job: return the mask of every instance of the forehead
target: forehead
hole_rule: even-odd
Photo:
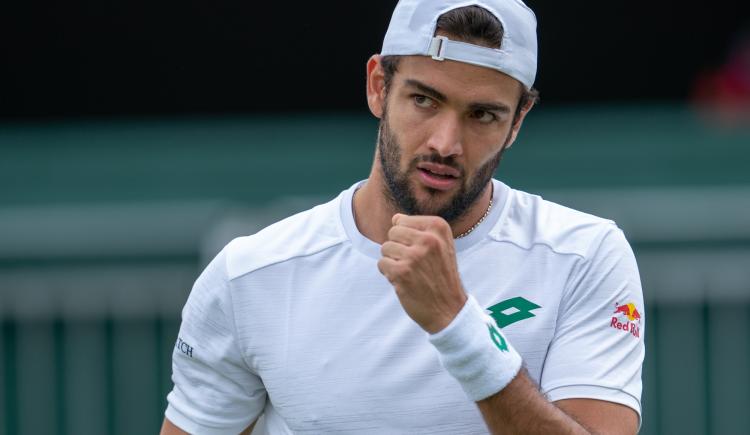
[[[494,101],[503,103],[513,108],[521,96],[522,84],[515,79],[498,71],[488,68],[450,60],[437,61],[425,56],[403,56],[399,63],[394,79],[397,86],[405,86],[407,80],[416,80],[438,90],[450,100],[468,103],[479,101]]]

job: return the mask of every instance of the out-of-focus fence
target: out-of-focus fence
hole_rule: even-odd
[[[253,232],[269,222],[328,198],[368,173],[377,125],[363,117],[333,116],[290,119],[213,120],[0,126],[0,435],[33,434],[142,434],[158,432],[170,382],[170,357],[178,326],[180,310],[202,265],[234,236]],[[521,138],[505,159],[497,176],[514,187],[541,193],[548,199],[616,220],[633,244],[639,262],[646,299],[647,355],[644,377],[644,434],[742,434],[750,427],[750,227],[750,132],[724,131],[704,124],[683,108],[644,109],[546,110],[529,119]]]

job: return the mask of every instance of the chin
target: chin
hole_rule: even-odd
[[[447,191],[439,190],[424,186],[420,186],[416,191],[419,192],[416,197],[419,214],[424,215],[440,215],[444,214],[445,209],[453,203],[454,198],[457,193],[453,190]]]

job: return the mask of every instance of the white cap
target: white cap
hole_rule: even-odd
[[[477,1],[457,0],[400,0],[395,9],[384,39],[381,55],[425,55],[439,61],[446,59],[487,67],[500,71],[520,81],[527,89],[532,87],[536,76],[537,56],[536,16],[521,0],[481,0]],[[503,24],[504,32],[500,49],[494,49],[448,39],[442,36],[435,36],[437,20],[443,14],[451,10],[468,6],[479,6],[491,13]]]

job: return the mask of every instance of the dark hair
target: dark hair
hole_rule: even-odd
[[[487,10],[478,6],[467,6],[454,9],[440,16],[437,21],[436,32],[441,31],[449,35],[452,39],[492,48],[501,48],[504,29],[500,21]],[[391,55],[382,57],[381,63],[384,73],[384,79],[386,91],[390,89],[392,79],[397,70],[400,56]],[[535,104],[539,98],[539,93],[535,88],[527,89],[522,85],[522,93],[514,117],[514,124],[522,108]]]

